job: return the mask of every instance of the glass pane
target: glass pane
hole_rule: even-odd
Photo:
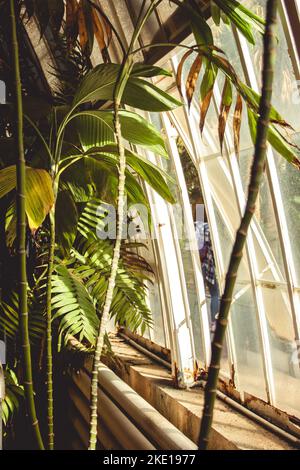
[[[148,293],[149,305],[151,310],[153,322],[153,327],[151,330],[150,336],[151,340],[160,345],[166,347],[166,344],[164,330],[164,324],[163,320],[161,302],[160,297],[159,288],[157,283],[148,283]]]
[[[196,213],[196,204],[204,204],[198,173],[198,172],[185,147],[181,138],[179,136],[176,141],[177,147],[186,184],[189,200],[192,210],[194,221],[195,223]],[[196,293],[195,278],[190,276],[188,279],[193,279],[193,283],[187,282],[187,288],[189,293],[191,314],[193,328],[196,357],[198,357],[201,346],[202,324],[201,326],[200,316],[202,313]],[[212,319],[218,311],[219,297],[218,285],[216,281],[214,290],[209,288],[205,280],[205,275],[203,272],[203,278],[204,284],[209,324],[213,321]],[[183,254],[183,259],[186,260],[188,266],[188,259],[186,259],[186,255]],[[200,254],[196,253],[199,258],[200,266],[201,264]],[[189,250],[189,246],[186,246],[186,250]],[[193,298],[195,302],[191,302]]]
[[[298,287],[300,287],[300,195],[299,191],[300,183],[300,177],[299,170],[286,161],[279,155],[275,151],[275,162],[278,172],[279,181],[285,214],[293,257],[296,276],[296,282]],[[298,134],[299,142],[300,144],[300,134]]]
[[[235,300],[231,309],[231,316],[233,335],[233,350],[234,366],[238,379],[239,387],[252,393],[261,398],[266,400],[265,382],[263,370],[262,350],[260,344],[255,300],[249,270],[247,258],[245,253],[239,271],[237,285],[235,291]],[[215,110],[211,107],[211,120],[205,123],[207,132],[215,143],[206,147],[207,153],[203,159],[205,163],[208,185],[203,190],[209,191],[212,197],[218,234],[212,233],[213,238],[218,237],[221,249],[219,255],[222,259],[223,271],[220,275],[223,279],[227,269],[235,234],[240,222],[240,215],[230,169],[226,157],[220,155],[218,140],[213,136],[215,132],[210,127],[216,123],[217,118]],[[226,366],[226,350],[224,348],[222,366]],[[207,152],[210,148],[211,154]]]
[[[145,331],[144,336],[162,346],[166,347],[165,330],[159,284],[161,282],[158,270],[154,249],[154,242],[150,238],[150,234],[145,230],[141,230],[141,233],[136,233],[131,237],[131,241],[141,244],[140,246],[131,248],[131,252],[136,252],[138,256],[141,256],[149,266],[146,265],[148,281],[146,281],[147,291],[147,299],[153,322],[153,326]],[[138,216],[134,211],[130,214],[138,225],[138,221],[134,218]]]
[[[274,106],[291,125],[298,131],[300,130],[299,111],[299,106],[296,106],[295,99],[297,96],[297,84],[293,69],[283,28],[280,21],[277,34],[278,38],[275,70],[272,101]],[[256,42],[254,46],[249,45],[254,64],[254,68],[259,87],[261,83],[262,57],[262,38],[258,32],[254,30]],[[266,0],[246,0],[244,5],[260,16],[265,16],[266,4]]]
[[[285,240],[286,246],[280,242],[277,218],[277,210],[274,206],[267,172],[265,172],[260,189],[254,220],[252,224],[253,250],[250,245],[250,256],[254,256],[253,262],[258,272],[258,278],[252,283],[246,254],[244,255],[235,290],[235,296],[231,311],[231,319],[234,342],[232,351],[240,389],[267,400],[263,364],[263,354],[256,299],[262,299],[268,329],[261,332],[269,339],[275,385],[276,405],[283,409],[299,416],[300,403],[296,393],[299,386],[299,356],[296,349],[295,334],[282,251],[289,248],[289,240]],[[228,264],[234,237],[240,221],[240,216],[229,163],[235,164],[234,148],[230,148],[230,160],[220,154],[218,131],[218,115],[212,102],[207,115],[199,158],[205,164],[203,193],[212,197],[212,214],[208,214],[209,218],[214,215],[218,232],[212,234],[218,257],[219,278],[223,282]],[[278,30],[279,41],[277,55],[273,100],[273,104],[284,118],[293,126],[296,132],[288,131],[285,136],[300,145],[299,95],[297,92],[296,81],[283,28],[280,23]],[[297,286],[300,286],[300,198],[299,194],[300,172],[275,153],[275,160],[287,223],[297,279]],[[241,181],[236,181],[238,190],[240,182],[246,195],[247,193],[252,159],[254,151],[249,131],[246,109],[244,104],[242,119],[240,153],[238,160]],[[225,51],[230,62],[235,68],[241,78],[245,80],[233,34],[228,26],[221,24],[219,28],[213,25],[216,44]],[[262,56],[262,37],[255,29],[256,45],[248,45],[259,87],[261,82]],[[266,0],[245,0],[245,6],[258,15],[265,17]],[[194,110],[192,106],[188,116],[194,129],[199,129],[199,110]],[[184,67],[183,76],[184,84],[194,57],[190,56]],[[228,143],[232,146],[232,124],[233,106],[228,121],[228,126],[231,136]],[[222,92],[224,78],[220,72],[217,79],[218,88],[217,93]],[[201,71],[196,88],[194,102],[199,101],[199,86],[204,70]],[[279,200],[279,189],[274,186],[275,196]],[[223,367],[225,367],[226,353],[223,352]]]
[[[201,150],[201,156],[204,161],[208,180],[207,185],[203,190],[211,193],[217,226],[218,234],[212,233],[213,238],[218,237],[220,243],[222,262],[224,271],[218,274],[224,279],[233,243],[233,238],[240,222],[240,218],[230,170],[226,157],[220,155],[217,125],[217,117],[215,108],[211,106],[208,112],[203,139],[204,144]],[[244,257],[239,274],[239,284],[237,288],[238,295],[231,311],[232,318],[234,343],[233,347],[235,351],[234,356],[236,361],[234,367],[238,375],[242,375],[240,381],[242,388],[247,389],[248,384],[247,373],[251,372],[254,384],[258,384],[258,396],[266,399],[261,352],[258,337],[255,306],[246,256]],[[228,354],[226,346],[223,351],[222,366],[222,371],[229,375]],[[197,129],[199,118],[196,113],[190,110],[191,119]],[[249,354],[252,358],[249,363]],[[243,293],[239,293],[242,287]],[[248,305],[253,306],[248,309]]]
[[[299,392],[300,380],[299,355],[294,337],[294,331],[287,289],[285,288],[277,289],[263,288],[263,296],[267,317],[268,332],[271,346],[271,354],[275,386],[276,406],[285,411],[291,414],[299,416],[300,408]]]
[[[183,266],[188,299],[190,314],[193,330],[195,349],[196,359],[203,363],[204,359],[204,355],[202,341],[200,318],[201,310],[198,299],[193,262],[191,254],[191,249],[188,235],[185,230],[185,227],[177,226],[178,232],[178,239],[182,262]],[[161,161],[165,170],[173,177],[176,182],[173,186],[172,191],[176,201],[183,210],[183,202],[181,193],[181,189],[178,184],[177,177],[173,161],[170,154],[170,159]],[[181,154],[187,155],[186,151],[181,141],[181,143],[178,149]],[[170,208],[172,211],[176,221],[176,208]]]
[[[177,241],[181,257],[184,278],[183,281],[186,287],[188,306],[193,331],[193,335],[196,359],[203,364],[204,360],[204,351],[202,341],[202,335],[200,318],[201,312],[201,308],[199,303],[194,268],[194,264],[192,258],[189,237],[184,224],[182,226],[183,217],[185,217],[184,209],[184,205],[182,197],[182,190],[179,186],[176,170],[173,159],[172,152],[170,151],[169,159],[160,159],[160,166],[173,178],[175,184],[170,184],[171,189],[176,203],[174,206],[169,206],[174,222],[175,237]],[[178,144],[178,149],[179,155],[181,155],[186,164],[188,155],[181,140]],[[161,122],[155,119],[154,124],[158,127],[160,131],[164,132]]]
[[[253,234],[257,263],[258,265],[259,277],[266,280],[281,282],[285,281],[285,274],[281,247],[276,218],[275,217],[274,208],[269,185],[265,172],[260,186],[259,197],[256,206],[255,219],[252,225],[254,226]],[[249,175],[253,158],[254,148],[244,151],[240,158],[244,161],[241,170],[242,181],[245,194],[247,194],[248,183],[246,175]]]
[[[296,132],[289,131],[288,138],[296,144],[300,144],[299,96],[296,79],[288,51],[288,48],[283,28],[280,22],[278,30],[278,36],[279,40],[278,45],[276,67],[274,78],[273,104],[286,120],[292,125]],[[294,265],[297,277],[297,284],[300,285],[300,220],[299,211],[300,207],[299,192],[300,177],[299,170],[295,168],[288,163],[278,154],[274,152],[285,212],[286,220],[289,232],[290,241],[294,259]],[[262,44],[261,39],[257,33],[256,37],[257,43],[255,46],[249,46],[251,49],[251,54],[254,59],[254,68],[257,74],[257,79],[260,84],[261,78],[259,71],[261,70],[262,52]],[[261,0],[247,0],[246,5],[255,12],[261,15],[265,15],[265,2]]]
[[[218,230],[218,234],[220,242],[222,255],[223,259],[223,264],[226,268],[229,262],[231,249],[233,243],[229,233],[227,225],[225,224],[221,214],[215,202],[213,200],[213,205],[216,222]],[[228,359],[228,350],[227,337],[226,341],[222,351],[221,368],[221,372],[225,373],[229,378],[231,373],[230,371]]]
[[[244,71],[240,59],[239,53],[232,31],[231,27],[222,22],[221,22],[219,28],[215,25],[212,26],[216,45],[222,49],[226,54],[226,56],[230,63],[234,68],[238,76],[245,82]],[[246,106],[243,104],[242,112],[242,116],[241,120],[242,124],[240,134],[240,152],[242,153],[243,149],[247,149],[250,145],[252,148],[252,142],[248,126],[248,122]],[[230,151],[234,151],[233,144],[233,138],[232,125],[236,100],[236,92],[233,87],[233,104],[230,110],[227,123],[227,129],[231,136],[230,145],[231,146]],[[217,83],[219,87],[220,93],[222,93],[225,80],[224,74],[219,72],[217,79]],[[240,153],[240,164],[243,164],[243,157]],[[217,119],[215,122],[215,128],[217,125]]]
[[[237,283],[234,294],[234,301],[232,305],[230,314],[233,333],[234,345],[234,356],[235,362],[234,367],[238,375],[239,385],[241,389],[249,392],[266,400],[265,386],[262,361],[262,352],[260,347],[255,302],[253,294],[249,271],[244,257],[242,268],[239,272]],[[214,208],[222,251],[224,264],[227,270],[230,255],[233,244],[233,237],[230,233],[219,210],[214,203]],[[228,368],[228,364],[224,363],[227,356],[227,351],[223,350],[223,357],[222,366]]]
[[[256,396],[264,400],[267,400],[264,376],[261,345],[260,345],[255,302],[251,285],[250,280],[246,281],[238,276],[237,282],[234,293],[234,301],[231,308],[231,317],[233,333],[234,338],[236,367],[238,375],[238,384],[240,389]]]

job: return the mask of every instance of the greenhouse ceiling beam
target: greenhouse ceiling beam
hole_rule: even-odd
[[[190,21],[186,15],[183,9],[176,8],[169,16],[166,16],[166,11],[172,10],[169,5],[161,4],[149,19],[145,26],[144,32],[139,39],[140,47],[143,47],[148,44],[153,44],[165,41],[179,44],[186,40],[191,33]],[[152,64],[158,63],[163,59],[165,62],[169,57],[175,46],[168,47],[164,47],[154,48],[143,51],[144,59],[147,63]],[[126,7],[132,20],[133,25],[136,18],[136,2],[140,0],[122,0],[126,2]],[[203,16],[207,19],[210,15],[210,0],[196,0],[202,12]]]

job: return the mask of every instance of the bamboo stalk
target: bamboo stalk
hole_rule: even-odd
[[[216,396],[221,356],[228,319],[231,304],[239,266],[242,260],[243,252],[250,223],[255,212],[255,206],[259,191],[259,187],[263,174],[265,165],[267,146],[267,136],[270,119],[270,115],[274,69],[276,54],[275,50],[276,46],[276,37],[275,32],[277,20],[277,16],[278,0],[268,0],[267,4],[266,27],[264,37],[264,52],[262,78],[262,94],[260,102],[255,149],[248,192],[248,196],[245,211],[238,230],[232,252],[228,271],[226,276],[225,287],[221,302],[219,315],[217,321],[217,325],[212,344],[212,354],[205,391],[205,401],[198,443],[201,450],[206,450],[209,442],[209,436],[212,424],[214,407]]]
[[[39,449],[44,450],[43,442],[36,413],[33,388],[31,354],[28,326],[27,280],[26,267],[26,225],[25,202],[25,188],[26,180],[25,163],[23,139],[23,120],[22,95],[19,60],[19,55],[15,11],[15,0],[10,0],[10,11],[13,59],[14,83],[14,95],[16,113],[15,126],[16,134],[15,136],[17,147],[18,156],[16,168],[17,184],[17,235],[18,257],[18,272],[19,314],[23,357],[25,382],[24,383],[25,395],[28,412],[36,440]]]
[[[52,337],[52,310],[51,305],[52,283],[52,277],[54,261],[55,243],[55,203],[49,212],[50,228],[49,255],[48,258],[47,284],[46,293],[46,307],[47,329],[46,336],[47,334],[47,407],[48,429],[48,444],[49,450],[54,450],[54,427],[53,404],[53,370]]]
[[[97,442],[97,429],[98,415],[97,411],[98,397],[98,373],[102,350],[103,349],[104,337],[109,319],[109,315],[115,286],[115,282],[119,263],[124,215],[125,197],[125,181],[126,159],[123,145],[122,144],[121,130],[118,112],[119,108],[119,104],[115,102],[115,130],[119,153],[119,173],[118,196],[118,211],[117,230],[116,241],[113,253],[113,257],[105,302],[102,315],[95,353],[92,373],[91,392],[91,411],[90,434],[89,450],[95,450]]]

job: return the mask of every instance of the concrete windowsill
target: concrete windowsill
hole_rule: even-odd
[[[203,391],[199,389],[185,390],[178,390],[173,387],[170,373],[167,369],[153,361],[117,336],[111,336],[111,343],[115,355],[114,359],[102,358],[104,362],[123,380],[188,437],[193,441],[197,441],[204,399]],[[215,406],[214,422],[211,437],[210,449],[219,450],[295,450],[293,446],[257,423],[233,409],[222,401],[218,399]]]

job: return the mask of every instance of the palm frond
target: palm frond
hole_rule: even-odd
[[[12,292],[7,302],[3,301],[0,304],[0,329],[9,339],[14,340],[16,339],[19,333],[19,316],[18,311],[19,307],[18,300],[18,296],[16,292]],[[28,291],[29,303],[29,333],[31,341],[35,342],[43,336],[45,329],[45,321],[42,310],[38,307],[38,303],[34,297],[32,292]]]
[[[5,380],[5,395],[4,399],[2,403],[2,419],[5,427],[13,416],[18,410],[20,405],[20,401],[22,400],[24,395],[24,391],[23,386],[20,385],[16,376],[12,369],[7,368],[4,372]]]
[[[110,314],[119,325],[125,325],[135,331],[140,327],[144,331],[146,327],[152,325],[151,313],[146,303],[146,287],[141,277],[147,278],[140,273],[136,274],[133,270],[129,270],[121,259],[119,265],[116,280],[116,284]],[[81,265],[76,269],[85,280],[86,286],[90,291],[92,296],[97,300],[98,307],[101,312],[105,298],[113,254],[113,243],[109,240],[101,240],[90,237],[81,240],[78,244],[78,250],[73,252]]]
[[[84,278],[78,269],[61,265],[55,266],[55,272],[52,277],[52,308],[54,312],[53,319],[59,319],[59,333],[58,348],[60,351],[62,342],[66,345],[67,339],[70,335],[78,338],[80,342],[87,341],[89,345],[94,346],[99,324],[99,320],[97,315],[95,302],[84,282]]]

